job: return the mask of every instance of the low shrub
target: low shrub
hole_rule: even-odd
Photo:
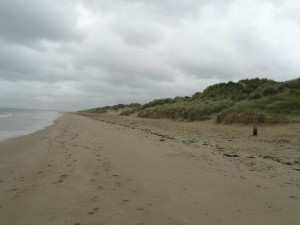
[[[129,116],[137,112],[139,110],[137,109],[128,109],[123,111],[119,114],[122,116]]]
[[[161,106],[157,106],[141,110],[138,114],[139,117],[150,118],[163,118],[180,119],[191,120],[189,121],[198,120],[205,120],[209,118],[213,114],[220,112],[222,109],[230,107],[233,103],[230,101],[192,101],[194,102],[189,102],[170,104],[166,104]]]

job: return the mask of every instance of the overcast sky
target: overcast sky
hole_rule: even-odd
[[[265,77],[279,81],[283,81],[300,77],[300,0],[25,0],[0,0],[0,106],[8,107],[76,110],[119,103],[144,102],[157,98],[191,95],[211,84],[233,80],[237,81],[244,78]]]

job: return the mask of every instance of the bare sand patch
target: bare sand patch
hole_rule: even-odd
[[[90,225],[107,224],[163,224],[185,225],[206,224],[250,225],[257,224],[285,224],[296,225],[299,221],[300,200],[299,149],[299,124],[268,126],[259,128],[259,137],[251,137],[251,127],[232,125],[215,125],[212,121],[189,123],[164,120],[150,120],[112,115],[93,116],[93,119],[71,114],[67,114],[58,119],[55,124],[39,132],[0,143],[0,224],[28,225],[39,224],[86,224]]]

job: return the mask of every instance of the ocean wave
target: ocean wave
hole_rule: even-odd
[[[0,119],[13,116],[12,114],[2,113],[0,113]]]

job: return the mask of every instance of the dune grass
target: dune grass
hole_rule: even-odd
[[[167,118],[179,120],[186,120],[190,121],[197,120],[205,120],[210,118],[214,115],[217,115],[217,122],[250,122],[255,114],[260,116],[260,118],[266,118],[261,121],[267,121],[267,118],[280,118],[288,116],[300,116],[300,78],[284,82],[277,82],[272,80],[255,78],[242,80],[236,83],[235,82],[221,83],[209,86],[202,92],[197,92],[192,96],[158,99],[154,100],[142,105],[136,103],[127,105],[121,104],[86,110],[81,112],[100,113],[105,113],[109,111],[121,111],[119,115],[130,115],[136,112],[138,117],[149,118]]]
[[[216,84],[207,88],[201,93],[196,93],[190,98],[180,99],[180,102],[175,99],[168,99],[156,100],[148,104],[143,105],[138,114],[139,117],[154,118],[162,118],[181,119],[193,121],[194,120],[203,120],[211,118],[212,115],[217,115],[217,122],[223,122],[227,121],[238,122],[247,122],[251,121],[254,114],[258,115],[262,118],[276,118],[289,115],[294,116],[300,115],[300,79],[284,82],[276,82],[271,80],[255,78],[251,80],[242,80],[236,83],[232,82]],[[231,120],[228,118],[236,118]]]
[[[164,104],[165,105],[151,107],[141,110],[138,114],[139,117],[154,118],[162,118],[181,119],[193,121],[194,120],[204,120],[209,118],[213,114],[217,113],[226,108],[230,107],[233,103],[230,101],[213,101],[207,100],[205,101],[179,102],[180,103]]]

